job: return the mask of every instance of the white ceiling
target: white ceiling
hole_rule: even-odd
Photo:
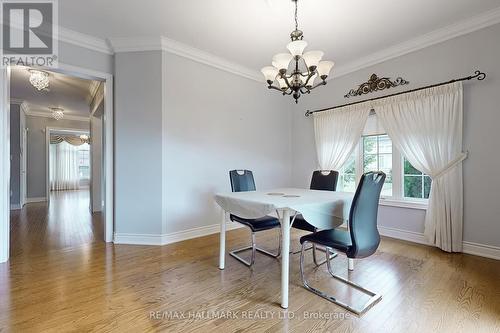
[[[180,1],[162,0],[135,1],[113,0],[65,0],[59,2],[60,24],[64,27],[101,38],[156,36],[164,36],[203,50],[254,70],[269,64],[273,54],[284,51],[293,27],[293,3],[289,0],[184,0]],[[499,7],[500,0],[309,0],[299,0],[299,26],[309,44],[309,49],[319,49],[325,52],[325,59],[334,60],[337,65],[342,65],[394,45]]]
[[[49,107],[59,107],[63,108],[66,115],[84,116],[88,117],[90,112],[89,101],[90,90],[92,81],[69,76],[62,74],[53,72],[49,72],[50,85],[48,89],[40,91],[36,90],[29,82],[29,72],[27,67],[16,66],[12,68],[11,77],[11,98],[26,101],[31,111],[44,112],[50,112]]]

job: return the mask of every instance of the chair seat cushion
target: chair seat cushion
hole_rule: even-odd
[[[298,229],[311,232],[316,232],[316,227],[307,222],[301,214],[298,214],[295,218],[294,223],[293,221],[292,227]],[[293,217],[291,217],[291,222],[293,219]]]
[[[329,230],[325,230],[319,231],[315,233],[306,235],[300,238],[301,244],[307,241],[310,242],[321,245],[336,249],[344,253],[348,252],[352,245],[351,237],[349,231],[334,229]]]
[[[275,228],[280,227],[280,223],[277,217],[269,216],[265,216],[260,218],[254,219],[248,219],[237,216],[231,214],[230,217],[231,221],[237,222],[243,224],[247,226],[254,232],[272,229]]]

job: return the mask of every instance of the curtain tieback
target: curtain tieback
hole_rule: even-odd
[[[464,152],[466,153],[462,153],[456,158],[452,161],[446,166],[433,175],[431,175],[432,180],[436,180],[444,175],[464,160],[468,157],[468,152]]]

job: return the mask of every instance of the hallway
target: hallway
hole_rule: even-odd
[[[88,189],[79,191],[69,191],[51,192],[51,203],[49,208],[46,202],[26,204],[22,210],[11,211],[10,219],[11,229],[11,256],[39,254],[51,250],[58,250],[103,240],[103,233],[100,213],[91,214],[89,210],[90,195]]]

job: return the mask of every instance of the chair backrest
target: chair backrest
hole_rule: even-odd
[[[319,171],[314,171],[312,176],[310,188],[312,190],[337,191],[336,190],[339,173],[333,170],[328,170],[324,171],[318,170]]]
[[[255,191],[256,189],[255,183],[252,171],[246,170],[230,170],[229,173],[231,184],[232,192],[236,192]]]
[[[350,258],[361,258],[368,257],[376,251],[380,242],[380,236],[377,227],[377,217],[379,204],[380,194],[386,177],[386,173],[380,172],[369,172],[364,174],[361,178],[353,199],[349,217],[349,226],[352,243],[351,250],[346,254]]]

